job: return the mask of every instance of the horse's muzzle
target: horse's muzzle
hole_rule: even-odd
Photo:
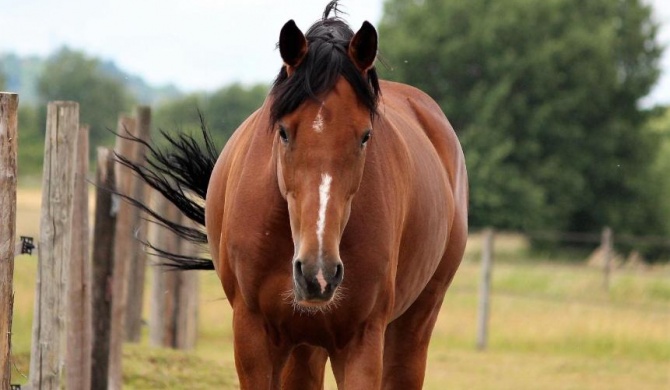
[[[296,301],[300,303],[311,303],[318,304],[320,301],[325,303],[331,300],[336,289],[341,283],[343,279],[343,265],[341,261],[331,262],[322,265],[314,264],[309,264],[299,259],[295,259],[293,263],[293,269],[294,289]]]

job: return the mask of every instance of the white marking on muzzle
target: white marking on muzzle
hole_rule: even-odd
[[[324,277],[322,268],[320,267],[318,272],[316,276],[317,282],[319,283],[321,290],[322,295],[324,293],[327,286],[327,283]]]
[[[323,131],[324,123],[323,124],[322,110],[323,106],[322,104],[312,124],[314,132],[320,133]]]
[[[318,258],[320,263],[322,262],[323,252],[323,237],[325,230],[326,216],[327,206],[330,195],[330,186],[333,178],[328,174],[321,174],[321,182],[319,188],[319,207],[316,232],[319,248]]]

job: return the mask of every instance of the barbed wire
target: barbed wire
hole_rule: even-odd
[[[572,243],[590,243],[597,244],[602,242],[602,233],[576,232],[566,232],[546,230],[540,230],[538,231],[519,231],[518,233],[532,239],[537,239],[551,241],[558,241]],[[653,246],[670,248],[670,237],[658,235],[637,235],[612,232],[612,237],[615,242],[620,244]],[[499,232],[505,233],[504,230]]]
[[[38,246],[34,241],[33,237],[25,236],[20,236],[20,240],[16,242],[15,247],[14,256],[15,258],[21,255],[25,254],[32,255],[34,250],[38,250]]]

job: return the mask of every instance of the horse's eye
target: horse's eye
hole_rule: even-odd
[[[286,130],[283,126],[280,126],[279,129],[279,136],[282,143],[288,143],[288,136]]]
[[[364,134],[361,141],[361,146],[365,146],[367,142],[368,142],[372,135],[370,130],[367,130]]]

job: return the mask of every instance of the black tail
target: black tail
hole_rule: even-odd
[[[151,187],[159,192],[179,209],[183,214],[196,223],[196,227],[188,227],[167,219],[140,201],[116,192],[120,196],[150,216],[154,222],[169,229],[179,236],[195,243],[207,244],[207,237],[203,230],[205,223],[204,202],[208,185],[218,154],[202,116],[200,113],[202,139],[201,143],[192,135],[183,134],[171,135],[161,130],[161,135],[168,143],[169,147],[164,150],[159,149],[153,142],[147,142],[128,133],[116,135],[144,146],[146,154],[144,163],[132,161],[125,156],[115,153],[117,162],[129,168]],[[214,270],[212,259],[198,257],[193,257],[169,252],[155,247],[149,243],[144,243],[158,256],[164,259],[161,265],[180,270]]]

